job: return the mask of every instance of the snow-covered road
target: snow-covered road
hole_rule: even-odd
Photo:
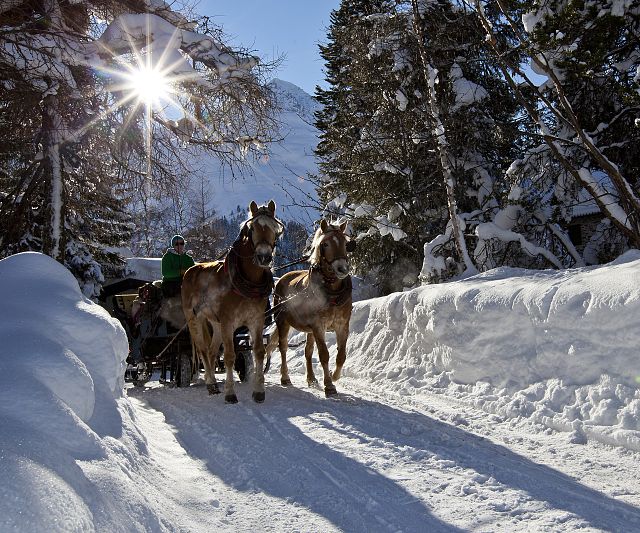
[[[169,389],[153,383],[143,389],[130,387],[127,392],[134,406],[133,419],[146,441],[148,462],[138,473],[148,484],[140,488],[160,511],[157,518],[158,529],[204,531],[215,529],[254,531],[574,531],[640,531],[640,478],[637,474],[640,453],[592,442],[582,445],[568,443],[566,434],[554,432],[527,420],[502,420],[447,396],[423,393],[411,399],[386,390],[383,383],[373,392],[368,382],[347,378],[341,381],[338,399],[326,399],[321,391],[305,387],[303,375],[293,375],[294,387],[280,387],[277,373],[267,374],[267,401],[261,405],[252,403],[249,385],[239,385],[239,405],[225,405],[221,396],[208,396],[202,382],[187,389]]]
[[[104,309],[83,298],[74,276],[53,260],[37,253],[16,254],[0,262],[0,281],[6,304],[0,311],[0,400],[0,531],[70,532],[346,531],[350,532],[513,531],[640,531],[640,358],[640,252],[634,251],[611,265],[563,271],[496,270],[454,283],[420,288],[354,304],[346,362],[336,398],[326,399],[322,391],[305,386],[304,348],[294,334],[287,355],[293,387],[280,386],[277,354],[267,376],[265,404],[254,404],[249,383],[238,386],[238,405],[225,405],[222,396],[209,396],[202,381],[186,388],[167,388],[152,380],[143,388],[123,387],[124,360],[128,351],[125,330]],[[335,360],[335,341],[328,335],[331,362]]]

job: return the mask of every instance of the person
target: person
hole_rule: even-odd
[[[196,264],[191,255],[185,251],[186,241],[181,235],[174,235],[171,240],[171,247],[167,249],[162,258],[161,266],[162,278],[162,292],[165,297],[171,297],[179,294],[181,289],[182,279],[187,269]]]

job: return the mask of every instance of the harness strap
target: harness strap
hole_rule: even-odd
[[[321,277],[322,281],[316,284],[321,290],[326,299],[329,306],[339,306],[345,303],[352,293],[352,281],[350,275],[343,279],[340,287],[336,290],[331,289],[330,285],[336,282],[339,279],[333,274],[329,275],[324,271],[320,265],[312,265],[308,271],[309,281],[309,287],[313,286],[314,276],[316,280]]]
[[[263,277],[263,281],[259,283],[252,282],[243,275],[240,263],[240,256],[236,248],[241,243],[237,240],[232,246],[224,262],[224,270],[228,277],[235,293],[249,299],[258,299],[267,297],[271,294],[274,284],[273,275],[270,270],[265,270]]]

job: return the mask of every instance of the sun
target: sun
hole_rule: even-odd
[[[170,81],[161,71],[144,66],[131,70],[127,76],[127,85],[140,102],[152,107],[161,106],[163,102],[168,102],[172,91]]]

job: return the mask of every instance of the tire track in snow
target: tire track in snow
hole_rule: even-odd
[[[167,422],[176,428],[176,437],[191,456],[205,461],[210,471],[242,494],[264,493],[305,508],[330,521],[338,531],[417,531],[426,527],[431,531],[457,531],[455,527],[434,517],[426,506],[394,481],[369,468],[360,462],[333,450],[331,441],[313,440],[290,420],[323,416],[326,406],[332,406],[331,412],[340,418],[344,416],[344,403],[331,401],[299,389],[268,386],[266,404],[256,405],[250,399],[249,389],[239,392],[240,405],[224,405],[221,397],[208,397],[203,387],[192,387],[187,390],[148,390],[136,395],[164,413]],[[323,426],[321,433],[327,433]]]

